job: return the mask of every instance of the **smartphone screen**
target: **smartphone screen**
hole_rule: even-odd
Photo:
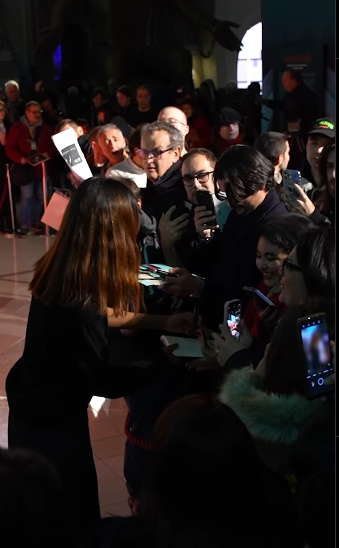
[[[228,303],[227,312],[227,324],[229,328],[232,335],[238,339],[240,336],[239,327],[241,316],[241,301],[239,300]]]
[[[322,314],[302,319],[298,321],[299,326],[303,351],[306,367],[306,384],[309,400],[325,394],[333,390],[333,386],[329,386],[324,383],[325,379],[333,374],[333,368],[329,334],[326,314]]]

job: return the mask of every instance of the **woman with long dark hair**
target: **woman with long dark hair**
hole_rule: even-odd
[[[100,517],[97,482],[88,428],[87,407],[93,395],[114,398],[125,396],[134,390],[153,373],[151,367],[147,372],[135,366],[113,368],[108,359],[108,327],[134,326],[145,327],[151,325],[145,314],[141,314],[141,290],[138,281],[140,254],[137,242],[140,218],[137,201],[131,191],[119,182],[97,177],[83,182],[72,198],[53,246],[37,263],[30,286],[32,297],[23,356],[12,368],[7,379],[6,388],[10,412],[9,421],[9,446],[33,449],[44,455],[56,466],[66,489],[68,503],[76,521],[79,535],[89,539],[94,533]],[[171,322],[155,316],[155,325],[171,332]]]
[[[12,232],[10,211],[10,205],[7,185],[6,176],[6,165],[8,161],[5,151],[6,138],[12,124],[8,110],[4,101],[0,101],[0,233],[9,234]]]

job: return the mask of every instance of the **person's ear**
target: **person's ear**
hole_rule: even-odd
[[[78,136],[79,137],[83,135],[84,135],[84,131],[82,126],[78,126],[77,130]]]
[[[190,130],[189,126],[187,125],[185,126],[184,127],[184,134],[185,136],[188,135],[188,134]]]
[[[180,147],[177,147],[173,149],[173,157],[174,155],[175,162],[179,160],[181,157],[181,152],[182,152]]]
[[[284,155],[282,154],[280,154],[277,159],[276,161],[276,165],[280,165],[282,164],[284,159]]]
[[[138,200],[138,205],[139,209],[142,209],[142,201],[140,197]]]

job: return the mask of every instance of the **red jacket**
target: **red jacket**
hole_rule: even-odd
[[[41,154],[46,153],[51,157],[55,156],[56,150],[51,138],[52,134],[51,128],[48,125],[44,124],[38,128],[37,150],[32,152],[31,145],[31,136],[28,128],[21,120],[20,122],[15,123],[10,130],[6,140],[5,150],[8,157],[12,162],[17,163],[21,162],[22,157],[28,157],[36,152]],[[41,172],[41,166],[37,166],[35,169]]]
[[[237,138],[237,139],[229,141],[226,140],[221,137],[220,134],[216,134],[214,142],[214,151],[218,159],[225,151],[226,151],[230,148],[235,145],[242,144],[243,142],[243,137],[241,132],[240,132]]]
[[[261,319],[258,311],[255,304],[255,299],[251,299],[246,308],[243,317],[245,324],[250,331],[253,338],[259,338],[259,326]],[[285,307],[279,300],[280,292],[269,297],[278,309],[284,309]],[[269,291],[267,287],[262,280],[257,289],[266,296],[268,295]]]

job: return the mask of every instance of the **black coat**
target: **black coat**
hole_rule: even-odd
[[[286,209],[275,191],[270,191],[262,204],[249,214],[245,216],[238,215],[234,209],[230,214],[222,233],[208,244],[201,259],[211,265],[209,274],[206,278],[204,291],[201,306],[203,324],[212,329],[217,329],[219,324],[223,322],[223,310],[225,302],[235,299],[240,299],[244,307],[249,297],[242,290],[243,286],[257,287],[261,279],[261,275],[256,266],[256,250],[259,237],[264,225],[270,220],[287,213]]]
[[[155,183],[148,181],[148,185],[143,196],[143,209],[150,217],[154,217],[158,223],[163,213],[166,213],[172,206],[184,201],[187,200],[186,192],[183,184],[181,172],[181,160],[172,165],[162,177]]]

